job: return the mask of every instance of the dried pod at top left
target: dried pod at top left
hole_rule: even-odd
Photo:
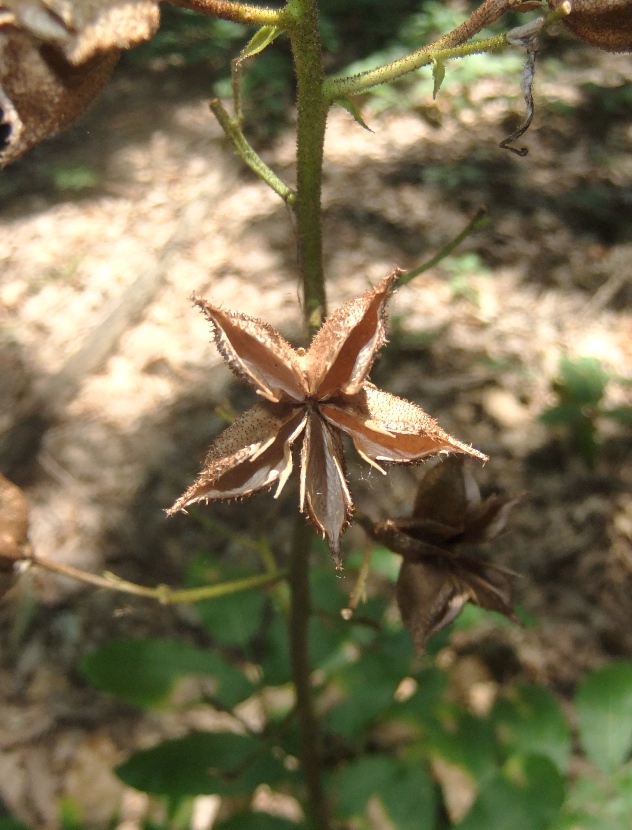
[[[21,489],[0,474],[0,598],[12,585],[14,568],[16,563],[27,558],[30,550],[27,537],[29,522],[27,501]]]
[[[108,79],[116,62],[120,49],[130,47],[152,36],[160,22],[157,3],[152,0],[76,0],[70,3],[59,0],[0,0],[0,167],[6,166],[44,138],[61,130],[83,113]]]

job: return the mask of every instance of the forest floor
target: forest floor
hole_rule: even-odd
[[[523,140],[530,154],[522,159],[497,147],[524,113],[516,77],[491,77],[464,89],[449,80],[434,103],[429,82],[407,111],[395,108],[367,116],[373,133],[362,129],[342,108],[333,111],[327,136],[324,197],[326,265],[332,309],[378,281],[395,265],[408,269],[431,257],[457,234],[482,204],[490,218],[445,261],[397,292],[390,305],[391,343],[372,374],[375,382],[422,405],[445,429],[491,456],[485,467],[471,465],[483,491],[520,496],[506,533],[494,544],[493,559],[519,573],[516,596],[535,624],[501,632],[515,662],[513,673],[546,683],[561,697],[569,694],[582,673],[614,656],[632,656],[632,440],[616,422],[599,418],[597,461],[591,469],[566,435],[551,432],[537,417],[557,400],[552,389],[562,356],[596,358],[614,374],[632,378],[632,134],[629,57],[597,54],[578,47],[567,50],[568,64],[536,87],[536,120]],[[94,571],[108,570],[146,584],[179,584],[192,551],[230,548],[225,539],[212,539],[192,517],[165,518],[163,511],[191,482],[228,406],[238,411],[251,400],[222,364],[202,315],[191,307],[191,292],[268,321],[296,344],[302,336],[293,225],[284,204],[236,159],[207,108],[208,94],[184,72],[119,73],[83,121],[0,175],[0,460],[2,470],[25,488],[31,509],[31,543],[42,557]],[[31,568],[0,606],[0,795],[13,813],[36,828],[55,828],[62,794],[79,801],[90,826],[98,827],[120,808],[129,829],[144,806],[109,770],[131,750],[199,725],[200,713],[141,715],[87,688],[76,667],[81,656],[115,636],[200,636],[193,612],[102,591]],[[409,511],[417,470],[395,473],[388,488],[363,466],[352,464],[349,475],[358,506],[377,518]],[[281,553],[295,491],[277,503],[265,494],[243,504],[206,508],[236,528],[253,531],[264,518]],[[291,183],[295,135],[289,127],[262,151],[264,159]],[[608,384],[604,406],[631,404],[631,387],[613,380]],[[362,542],[357,528],[347,535],[347,546]]]

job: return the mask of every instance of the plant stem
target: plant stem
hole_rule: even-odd
[[[308,790],[309,826],[317,830],[329,830],[328,810],[321,775],[322,760],[318,724],[314,710],[311,689],[308,644],[308,625],[311,611],[309,581],[309,556],[312,533],[303,516],[298,515],[296,521],[290,557],[289,580],[291,595],[289,622],[290,655],[296,698],[296,708],[299,726],[302,768],[304,779]]]
[[[313,335],[320,327],[326,314],[326,298],[322,249],[321,197],[324,137],[329,103],[323,94],[324,74],[318,20],[317,0],[289,0],[281,24],[287,29],[292,47],[297,83],[297,198],[295,208],[297,224],[299,262],[303,283],[304,313],[309,334]]]
[[[282,14],[280,10],[268,8],[226,0],[170,0],[176,5],[202,14],[249,25],[276,25]]]
[[[87,572],[69,565],[46,559],[32,554],[27,561],[44,569],[89,584],[109,590],[142,596],[157,600],[164,605],[192,603],[206,599],[211,599],[266,585],[271,585],[286,578],[288,571],[284,569],[200,587],[187,589],[173,589],[166,585],[159,585],[155,587],[144,586],[124,580],[112,573],[101,575]]]
[[[218,99],[214,99],[209,103],[209,107],[217,119],[220,125],[231,142],[238,156],[273,190],[288,204],[292,205],[295,201],[296,195],[293,190],[280,179],[263,161],[246,140],[238,120],[231,118],[229,114]]]
[[[507,44],[505,35],[496,36],[450,48],[444,48],[435,44],[420,49],[408,55],[372,70],[349,77],[329,79],[324,84],[324,95],[330,101],[358,93],[377,85],[394,80],[400,77],[435,61],[440,63],[447,60],[485,52],[501,51]]]
[[[406,272],[402,272],[398,279],[398,285],[401,286],[408,284],[414,278],[436,265],[453,252],[470,233],[487,223],[487,214],[485,208],[480,207],[474,216],[460,232],[436,254],[428,260],[417,267]]]

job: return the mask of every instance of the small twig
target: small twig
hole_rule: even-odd
[[[276,9],[268,8],[226,0],[171,0],[176,5],[202,14],[249,25],[276,25],[281,17],[281,11]]]
[[[350,620],[360,602],[366,602],[366,584],[370,569],[370,562],[373,551],[373,546],[369,545],[365,550],[362,563],[358,573],[356,583],[350,595],[347,607],[341,610],[341,616],[346,620]]]
[[[486,224],[488,220],[485,207],[479,207],[475,215],[457,236],[446,245],[435,255],[429,260],[416,268],[401,274],[398,280],[400,286],[406,285],[417,276],[435,266],[454,251],[469,234]]]
[[[186,604],[227,595],[262,586],[273,584],[289,576],[286,568],[263,574],[257,574],[239,579],[188,589],[173,589],[164,584],[152,588],[127,581],[108,571],[103,575],[94,574],[66,564],[56,562],[33,554],[25,561],[44,569],[82,582],[106,589],[155,599],[163,605]]]
[[[264,162],[247,141],[241,129],[239,116],[233,119],[224,107],[219,99],[213,99],[209,105],[211,110],[217,119],[220,125],[231,142],[238,156],[275,192],[289,205],[293,205],[296,200],[296,193],[277,176]]]

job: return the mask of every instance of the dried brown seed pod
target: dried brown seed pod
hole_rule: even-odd
[[[563,25],[585,42],[602,49],[613,52],[621,52],[632,51],[632,0],[548,0],[550,8],[558,9],[566,2],[570,7],[570,13],[563,18]]]
[[[67,126],[86,110],[108,79],[116,62],[120,49],[127,48],[152,36],[159,23],[158,4],[151,0],[0,0],[0,168],[12,162],[45,137],[54,134]]]

